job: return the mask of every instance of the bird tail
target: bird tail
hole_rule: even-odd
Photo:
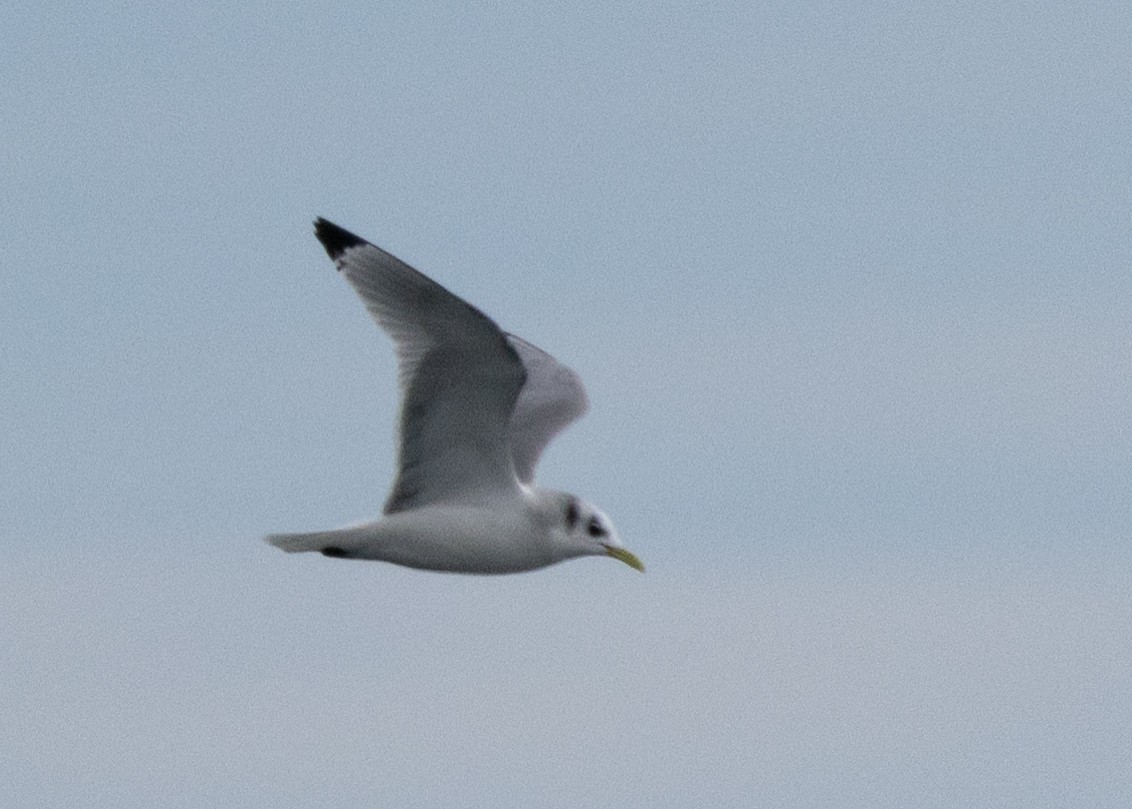
[[[289,553],[308,552],[324,552],[328,549],[340,547],[343,534],[339,531],[320,531],[322,532],[300,533],[272,534],[265,537],[266,542]]]

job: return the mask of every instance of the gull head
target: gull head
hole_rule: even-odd
[[[608,517],[595,506],[573,495],[554,491],[552,498],[552,523],[551,536],[556,552],[564,558],[591,555],[605,555],[621,561],[639,571],[644,572],[644,565],[637,556],[624,547]]]

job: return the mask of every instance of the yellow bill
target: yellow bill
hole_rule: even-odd
[[[609,556],[619,560],[639,571],[644,572],[645,569],[643,564],[637,556],[625,548],[617,546],[605,545],[606,553]]]

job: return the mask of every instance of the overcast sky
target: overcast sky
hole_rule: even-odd
[[[513,4],[328,2],[304,11],[271,5],[15,2],[0,29],[0,539],[0,804],[24,807],[753,807],[1125,807],[1132,803],[1132,373],[1132,12],[1125,3],[635,3]],[[610,560],[586,558],[520,577],[460,577],[282,553],[260,542],[265,532],[321,529],[377,515],[392,476],[398,399],[393,351],[310,232],[320,214],[390,250],[579,371],[593,410],[549,449],[539,479],[597,502],[649,568],[644,576]]]

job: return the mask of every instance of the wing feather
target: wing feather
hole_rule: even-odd
[[[514,335],[506,334],[507,339],[520,358],[526,370],[526,379],[512,413],[508,429],[511,451],[516,473],[523,483],[533,483],[536,466],[544,449],[556,435],[588,410],[588,400],[581,380],[575,372],[555,360],[551,355]]]
[[[384,507],[387,515],[439,502],[481,502],[517,493],[514,464],[509,447],[511,416],[527,375],[517,350],[494,322],[483,313],[389,253],[326,220],[317,219],[314,231],[335,263],[359,295],[373,318],[395,341],[399,367],[398,378],[403,392],[397,477]]]

